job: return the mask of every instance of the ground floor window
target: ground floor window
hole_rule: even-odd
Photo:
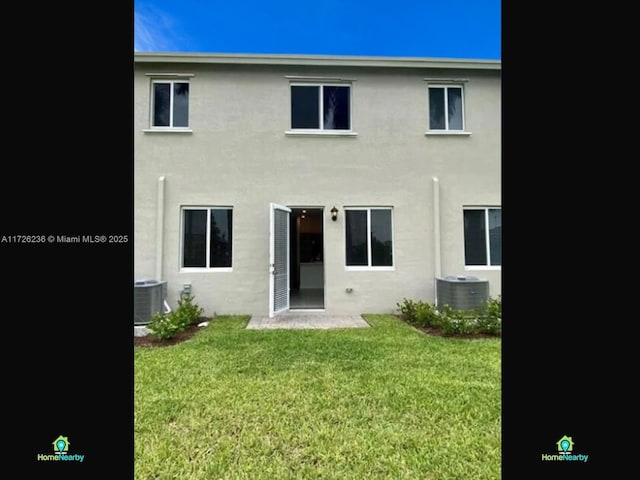
[[[465,262],[465,266],[501,266],[501,208],[497,207],[466,207],[464,210],[464,228]]]
[[[369,208],[351,207],[345,209],[346,267],[374,268],[381,267],[393,267],[393,240],[392,209],[388,207],[373,207]]]
[[[232,209],[228,207],[184,207],[182,211],[182,268],[232,268]]]

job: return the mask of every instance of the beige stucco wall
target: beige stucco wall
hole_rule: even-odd
[[[324,248],[327,313],[391,312],[403,297],[433,301],[435,284],[433,177],[439,178],[442,276],[464,274],[489,279],[491,296],[501,293],[500,270],[469,270],[464,267],[463,205],[500,206],[500,71],[427,71],[419,69],[385,69],[276,66],[140,64],[136,70],[134,122],[134,222],[134,278],[156,278],[157,179],[165,177],[162,279],[168,281],[169,303],[175,307],[183,283],[191,283],[196,302],[205,309],[205,314],[222,313],[268,314],[269,267],[269,202],[290,206],[324,207],[325,211]],[[353,137],[288,136],[290,114],[289,81],[284,75],[312,75],[352,78],[352,129],[359,134]],[[188,205],[233,207],[233,272],[181,272],[179,267],[180,207]],[[393,206],[394,271],[346,271],[345,266],[344,206]],[[149,74],[163,71],[195,74],[190,81],[190,123],[193,133],[144,133],[149,124]],[[467,136],[427,136],[427,84],[424,77],[465,78],[465,108]],[[337,223],[330,220],[329,210],[335,205],[340,210]]]

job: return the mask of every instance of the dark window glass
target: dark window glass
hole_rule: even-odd
[[[210,216],[211,220],[210,243],[210,267],[231,267],[232,255],[232,210],[228,209],[212,209]]]
[[[367,210],[345,210],[346,236],[346,266],[368,266],[367,236]]]
[[[462,88],[453,88],[449,87],[447,91],[449,130],[462,130],[463,126],[462,103]]]
[[[365,210],[345,210],[346,236],[346,266],[368,266],[372,267],[393,266],[392,214],[390,209],[369,209]],[[369,260],[369,249],[372,254]],[[370,230],[370,236],[367,235]]]
[[[170,126],[170,84],[166,83],[154,83],[154,93],[153,104],[154,108],[153,115],[153,126]]]
[[[465,252],[465,265],[487,265],[486,246],[485,217],[485,210],[464,210],[464,230]]]
[[[433,130],[445,129],[444,95],[444,88],[429,88],[429,128]]]
[[[189,99],[189,83],[174,83],[174,103],[173,114],[174,112],[173,123],[174,127],[188,127]]]
[[[490,252],[491,265],[497,266],[501,265],[501,209],[490,209],[488,213],[489,217],[489,230]]]
[[[342,86],[325,86],[323,92],[323,129],[344,129],[348,130],[350,127],[350,87]]]
[[[232,209],[191,209],[184,211],[183,261],[183,267],[199,267],[203,268],[226,267],[231,267],[232,259]],[[207,220],[209,223],[209,245],[207,246]],[[209,251],[209,260],[208,265],[206,257],[207,247]]]
[[[319,87],[315,86],[291,86],[291,127],[295,129],[316,129],[320,128],[319,103]]]
[[[372,266],[392,266],[392,237],[391,210],[385,209],[371,209],[371,242]]]
[[[183,267],[206,267],[206,234],[207,214],[207,210],[184,210],[184,227],[183,250]]]

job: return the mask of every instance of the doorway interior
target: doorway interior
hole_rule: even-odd
[[[291,208],[290,221],[290,309],[324,309],[324,242],[323,209],[315,207]]]

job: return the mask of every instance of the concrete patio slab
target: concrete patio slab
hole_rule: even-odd
[[[371,326],[359,315],[329,315],[322,313],[298,312],[286,312],[273,317],[263,316],[252,316],[247,325],[246,329],[330,329],[353,328],[365,328]]]

